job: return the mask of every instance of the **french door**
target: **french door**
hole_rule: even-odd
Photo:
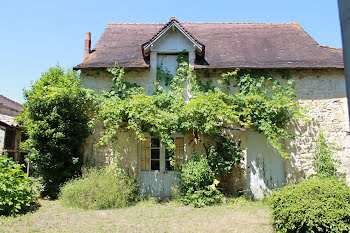
[[[143,195],[147,195],[161,197],[171,197],[171,190],[174,184],[178,182],[177,174],[176,173],[179,166],[185,162],[186,158],[186,148],[185,137],[181,135],[177,135],[172,138],[176,146],[175,153],[175,166],[172,166],[170,160],[170,153],[160,141],[157,137],[146,137],[146,140],[141,142],[139,146],[139,180]]]

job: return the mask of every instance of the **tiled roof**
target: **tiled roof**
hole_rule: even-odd
[[[22,109],[24,107],[21,104],[13,100],[12,100],[5,96],[1,94],[0,95],[0,107],[4,107],[14,110],[18,111]]]
[[[198,41],[205,46],[205,57],[197,56],[195,63],[195,68],[339,68],[344,69],[343,61],[342,50],[321,46],[314,40],[296,23],[285,23],[281,24],[267,23],[181,23],[181,27]],[[143,56],[141,46],[148,42],[162,30],[169,22],[165,24],[121,24],[114,23],[108,25],[95,47],[93,52],[87,56],[85,60],[74,69],[87,68],[112,67],[116,61],[123,67],[149,67],[149,60]]]
[[[14,117],[2,114],[0,114],[0,122],[5,124],[9,126],[16,127],[18,127],[18,123],[14,120]]]

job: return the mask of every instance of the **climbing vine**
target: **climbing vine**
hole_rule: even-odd
[[[280,153],[282,157],[287,158],[288,154],[283,148],[281,143],[283,139],[294,137],[286,131],[285,126],[294,119],[302,116],[294,91],[292,79],[287,75],[283,75],[286,81],[284,86],[271,76],[265,73],[248,73],[237,69],[231,72],[223,73],[216,87],[210,82],[203,83],[192,67],[188,63],[188,57],[184,54],[180,54],[177,59],[178,63],[177,74],[172,78],[168,72],[158,69],[157,80],[154,84],[155,88],[153,95],[146,95],[145,90],[141,87],[126,81],[124,69],[117,66],[107,69],[114,77],[114,86],[111,91],[100,96],[99,101],[98,115],[103,121],[106,131],[101,139],[102,143],[114,142],[119,128],[123,125],[135,132],[139,140],[144,140],[144,132],[148,132],[153,136],[158,137],[161,141],[170,151],[176,148],[169,135],[176,132],[193,133],[196,143],[203,143],[207,151],[207,158],[212,168],[215,173],[230,172],[233,166],[237,165],[243,156],[243,152],[238,143],[225,133],[225,129],[245,129],[252,128],[265,134],[269,143]],[[203,137],[211,139],[217,146],[206,146],[203,141]],[[162,83],[167,87],[168,91],[163,90]]]

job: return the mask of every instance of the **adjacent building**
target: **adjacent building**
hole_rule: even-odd
[[[23,108],[21,104],[13,100],[12,100],[5,96],[0,94],[0,154],[6,153],[10,156],[16,161],[23,164],[24,162],[24,153],[20,149],[19,145],[21,141],[23,136],[20,128],[18,124],[13,117],[17,116],[19,111]]]

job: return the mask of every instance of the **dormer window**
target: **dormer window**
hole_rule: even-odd
[[[199,42],[188,32],[185,29],[181,24],[176,18],[172,17],[168,23],[155,35],[147,42],[142,45],[142,52],[144,57],[150,55],[152,51],[159,54],[164,53],[179,53],[185,50],[190,53],[197,54],[204,57],[204,45]],[[194,62],[194,55],[192,62],[190,58],[190,63]]]

